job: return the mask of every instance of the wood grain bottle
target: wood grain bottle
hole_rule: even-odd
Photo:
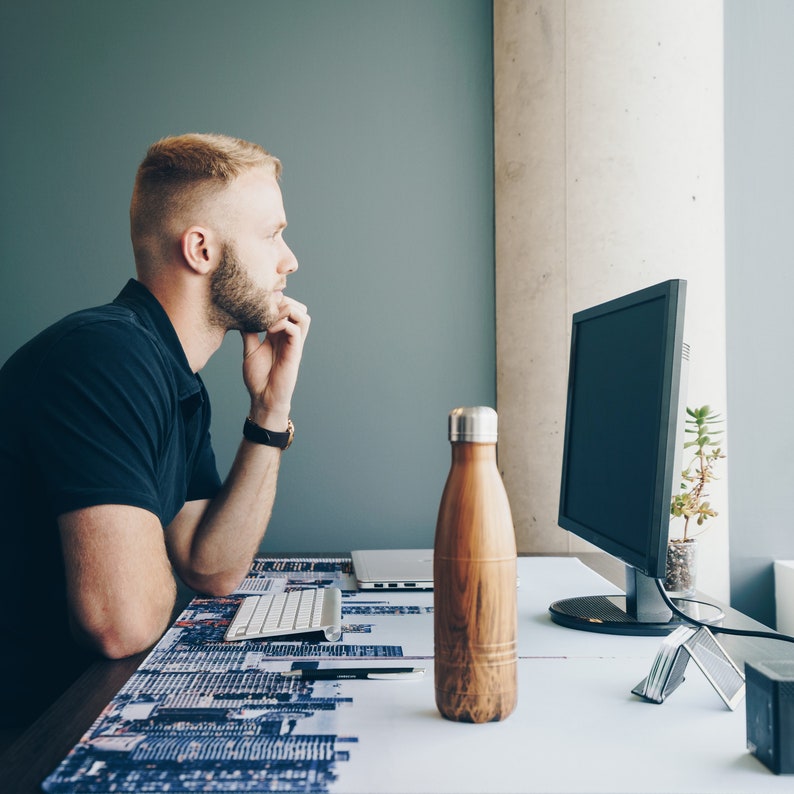
[[[496,461],[497,415],[490,407],[456,408],[449,414],[449,437],[452,449],[452,463],[441,500],[436,529],[434,555],[434,620],[436,705],[442,715],[449,720],[479,723],[502,720],[513,712],[517,699],[517,586],[516,545],[511,513],[505,489]]]

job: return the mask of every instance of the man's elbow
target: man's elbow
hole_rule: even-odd
[[[155,635],[142,634],[137,636],[130,634],[122,635],[116,632],[110,632],[103,635],[93,637],[93,645],[100,654],[109,659],[114,660],[130,657],[148,649],[158,640],[162,633]]]
[[[210,597],[220,597],[230,595],[238,588],[248,572],[247,568],[244,572],[232,571],[209,573],[199,573],[195,571],[183,574],[182,579],[186,585],[197,592]]]
[[[130,657],[148,649],[156,643],[167,628],[167,624],[159,620],[141,618],[136,620],[119,620],[72,628],[79,641],[88,646],[106,658],[114,660]]]

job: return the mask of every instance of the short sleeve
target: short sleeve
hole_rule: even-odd
[[[125,322],[104,321],[88,323],[66,334],[51,347],[40,366],[31,395],[30,441],[54,515],[91,505],[117,503],[143,507],[168,522],[169,505],[164,505],[159,486],[162,459],[174,433],[178,432],[178,402],[172,377],[159,349],[143,330]]]

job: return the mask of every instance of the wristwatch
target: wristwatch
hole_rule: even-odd
[[[243,429],[243,436],[249,441],[260,444],[279,448],[284,451],[291,445],[294,437],[294,426],[292,420],[288,418],[288,423],[286,432],[274,432],[261,427],[249,416],[246,418]]]

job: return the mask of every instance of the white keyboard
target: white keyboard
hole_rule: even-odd
[[[311,588],[283,593],[246,596],[239,606],[225,634],[224,640],[232,641],[320,631],[324,632],[328,641],[337,641],[341,635],[341,592],[338,588]]]

